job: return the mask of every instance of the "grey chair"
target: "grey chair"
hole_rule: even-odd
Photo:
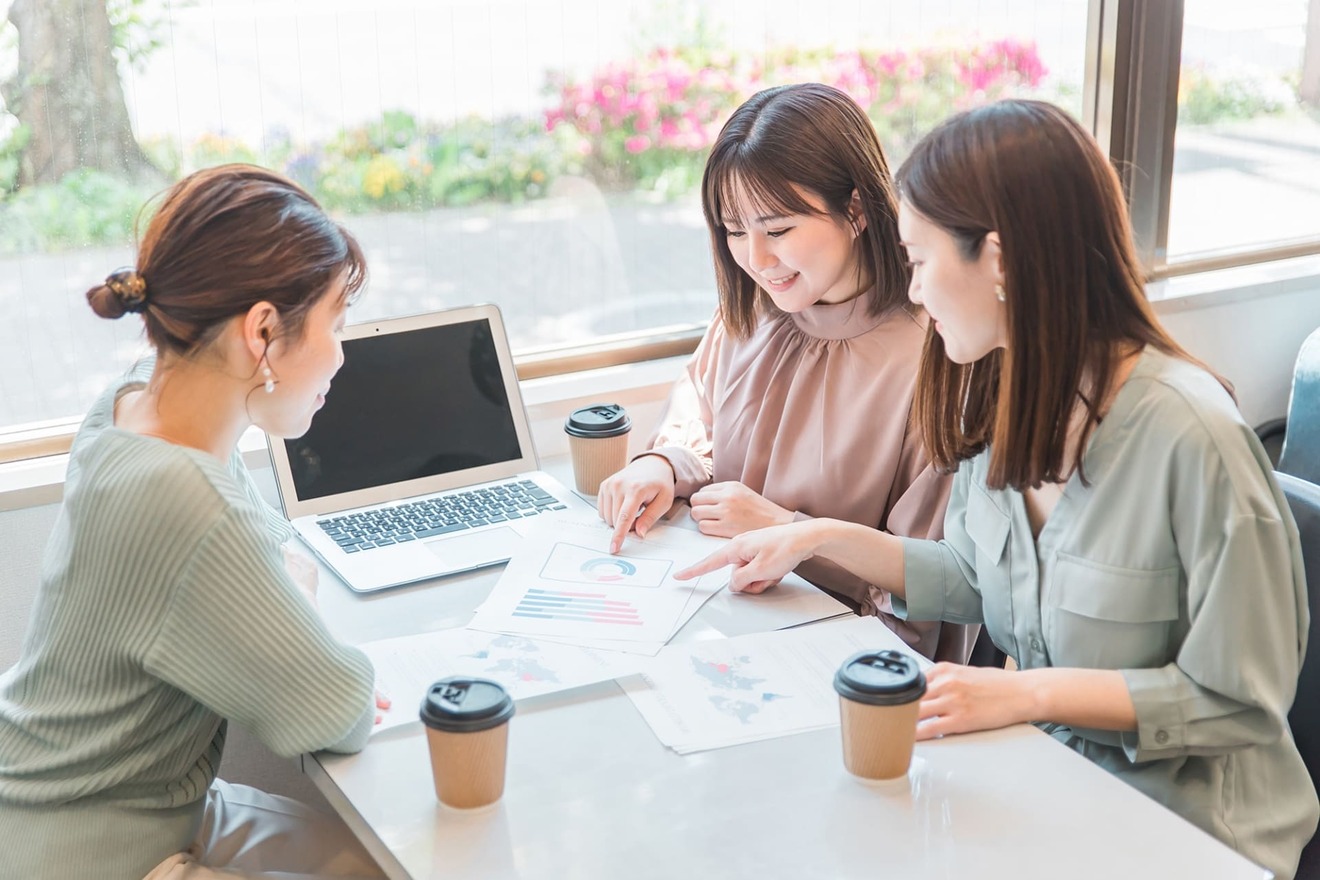
[[[1320,483],[1320,328],[1310,334],[1304,341],[1295,362],[1285,430],[1277,470],[1314,483]]]
[[[1315,786],[1320,792],[1320,626],[1317,622],[1320,618],[1320,486],[1289,474],[1276,472],[1276,477],[1287,498],[1300,533],[1305,569],[1309,573],[1308,598],[1310,610],[1310,626],[1307,651],[1299,679],[1296,697],[1288,719],[1295,740]],[[1320,880],[1320,834],[1305,847],[1295,880]]]

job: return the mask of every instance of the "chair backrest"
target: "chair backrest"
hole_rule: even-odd
[[[1277,470],[1314,483],[1320,483],[1320,328],[1310,334],[1304,341],[1295,362],[1282,450],[1278,461]]]
[[[1308,599],[1310,610],[1310,624],[1307,652],[1299,678],[1297,692],[1288,720],[1295,740],[1315,786],[1320,792],[1320,626],[1317,622],[1320,618],[1320,486],[1289,474],[1276,472],[1276,477],[1287,498],[1299,530],[1305,566],[1308,576]],[[1320,834],[1306,847],[1295,880],[1320,880]]]

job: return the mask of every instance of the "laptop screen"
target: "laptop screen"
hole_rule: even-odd
[[[302,438],[284,441],[297,498],[306,500],[519,459],[522,455],[489,320],[483,319],[344,340],[345,363],[335,377],[325,403]]]

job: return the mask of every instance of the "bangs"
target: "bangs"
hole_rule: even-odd
[[[725,227],[727,220],[737,219],[743,223],[762,217],[773,217],[797,215],[827,215],[805,199],[799,188],[774,170],[760,167],[755,156],[732,156],[729,161],[711,169],[709,194],[712,211],[711,221],[720,227]]]

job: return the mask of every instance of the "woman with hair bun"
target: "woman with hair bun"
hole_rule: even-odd
[[[252,425],[280,438],[305,433],[343,359],[337,335],[367,272],[360,247],[304,190],[279,175],[253,166],[229,165],[196,172],[166,192],[140,243],[135,266],[114,272],[86,294],[92,309],[103,318],[139,314],[156,357],[112,384],[90,409],[72,445],[62,507],[45,555],[40,586],[18,663],[0,677],[0,832],[6,876],[29,878],[99,877],[108,880],[199,880],[211,877],[382,876],[339,821],[293,801],[216,779],[229,721],[243,725],[280,756],[324,749],[351,753],[363,748],[374,722],[373,669],[364,654],[332,638],[312,606],[315,568],[280,551],[290,529],[260,498],[236,451],[239,437]]]

